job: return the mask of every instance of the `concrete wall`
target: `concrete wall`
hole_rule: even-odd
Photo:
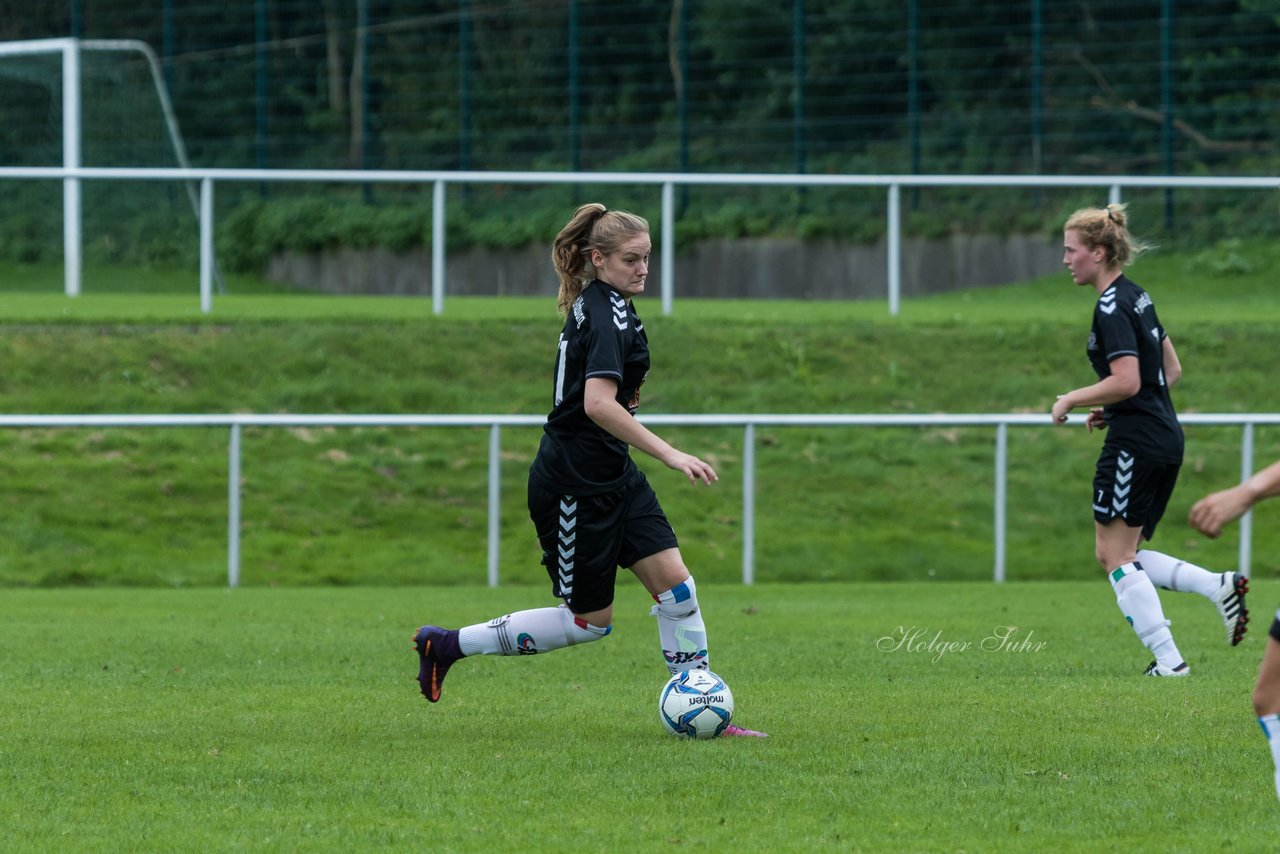
[[[886,244],[864,245],[769,239],[705,241],[676,254],[676,297],[847,299],[884,299],[887,295]],[[1060,239],[1044,237],[955,236],[944,240],[905,240],[902,265],[902,296],[907,297],[967,287],[1002,284],[1032,278],[1062,269]],[[321,292],[349,294],[427,295],[431,294],[431,257],[426,248],[408,253],[342,249],[313,254],[283,253],[269,261],[267,279]],[[447,295],[554,295],[557,289],[548,247],[536,246],[520,250],[455,253],[447,256]],[[655,296],[661,292],[661,269],[655,252],[647,291]]]

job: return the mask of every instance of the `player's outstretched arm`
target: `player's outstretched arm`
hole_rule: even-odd
[[[1258,502],[1280,494],[1280,462],[1276,462],[1235,487],[1208,494],[1194,504],[1189,512],[1189,522],[1192,527],[1211,538],[1215,538],[1221,534],[1223,528],[1240,517]]]
[[[599,426],[617,438],[653,457],[671,469],[682,472],[695,486],[700,481],[709,485],[719,479],[713,467],[699,458],[675,448],[635,419],[628,410],[616,401],[617,382],[611,378],[593,377],[586,381],[584,400],[586,414]]]
[[[1084,406],[1095,407],[1119,402],[1135,395],[1140,390],[1141,384],[1137,357],[1132,356],[1122,356],[1110,362],[1111,374],[1092,385],[1075,389],[1058,396],[1050,411],[1054,424],[1066,423],[1068,414],[1072,409]]]
[[[1175,349],[1170,338],[1166,336],[1162,346],[1163,370],[1166,384],[1168,388],[1172,388],[1180,379],[1182,375],[1182,368]]]

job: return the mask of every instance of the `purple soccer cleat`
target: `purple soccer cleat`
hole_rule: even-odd
[[[767,738],[769,736],[765,733],[744,728],[731,724],[729,724],[721,735],[726,736],[753,737]]]
[[[439,702],[442,684],[450,666],[463,656],[459,648],[458,631],[428,625],[420,628],[414,635],[414,644],[420,659],[420,666],[418,678],[422,694],[432,703]]]

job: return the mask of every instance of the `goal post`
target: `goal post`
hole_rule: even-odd
[[[0,59],[24,55],[61,55],[61,127],[62,167],[75,170],[82,166],[82,51],[138,53],[144,58],[163,115],[167,137],[179,166],[187,170],[191,167],[157,57],[153,49],[144,41],[131,39],[91,40],[72,38],[55,38],[34,40],[0,42]],[[67,176],[63,181],[63,205],[64,289],[67,296],[78,296],[81,292],[83,229],[83,207],[80,178]],[[201,214],[199,191],[194,182],[186,181],[186,191],[194,214],[199,221]],[[214,267],[214,276],[222,281]]]
[[[64,168],[79,168],[81,164],[80,151],[80,74],[78,40],[71,38],[58,38],[0,43],[0,57],[36,54],[62,54],[62,159]],[[81,255],[81,199],[79,178],[63,178],[63,207],[65,292],[67,296],[78,296],[80,291]]]

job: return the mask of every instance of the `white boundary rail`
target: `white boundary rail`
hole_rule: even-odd
[[[902,248],[900,198],[901,187],[1108,187],[1110,202],[1120,202],[1122,188],[1280,189],[1280,177],[1245,177],[953,175],[858,175],[493,172],[116,168],[0,167],[0,179],[62,179],[65,187],[64,233],[66,294],[71,297],[80,294],[81,234],[79,180],[151,180],[200,182],[200,264],[199,285],[201,312],[212,312],[214,270],[214,182],[280,182],[432,184],[433,193],[431,290],[434,314],[442,314],[446,290],[445,259],[446,185],[451,184],[497,183],[510,184],[578,184],[661,185],[660,289],[663,315],[672,314],[675,289],[675,186],[880,187],[887,188],[887,295],[889,315],[898,315],[900,307]],[[79,151],[69,143],[67,151]]]
[[[342,427],[488,427],[490,431],[488,466],[487,584],[499,585],[500,435],[503,426],[536,427],[544,424],[544,416],[500,415],[270,415],[263,414],[147,415],[105,414],[101,415],[0,415],[0,428],[177,427],[225,427],[230,429],[228,463],[228,586],[238,586],[240,577],[240,514],[241,432],[244,427],[329,426]],[[1008,427],[1012,426],[1053,427],[1047,415],[987,414],[881,415],[835,414],[729,414],[725,415],[651,415],[640,418],[645,424],[692,426],[739,426],[743,428],[743,532],[742,583],[750,585],[755,581],[754,552],[755,428],[762,426],[887,427],[991,426],[995,428],[994,475],[994,542],[993,581],[1002,583],[1006,578],[1005,551],[1007,508]],[[1253,473],[1254,433],[1256,425],[1280,425],[1280,413],[1190,414],[1180,417],[1182,424],[1242,426],[1240,469],[1242,481]],[[1251,513],[1241,517],[1238,570],[1248,576],[1251,562]],[[1080,424],[1084,416],[1071,416],[1071,423]]]
[[[1108,187],[1110,202],[1120,202],[1122,187],[1163,188],[1280,189],[1280,177],[1072,176],[1029,175],[855,175],[518,172],[190,169],[167,94],[158,76],[158,63],[150,46],[135,40],[96,41],[58,38],[1,43],[0,55],[55,53],[62,54],[62,136],[63,162],[61,167],[0,167],[0,179],[61,179],[64,189],[63,233],[65,294],[75,297],[81,293],[82,219],[80,184],[81,180],[171,180],[199,183],[200,263],[199,286],[201,312],[212,312],[213,279],[217,274],[213,241],[214,181],[431,184],[433,188],[432,259],[431,285],[434,314],[443,313],[445,291],[445,185],[476,183],[661,185],[660,289],[663,315],[671,315],[675,290],[675,186],[883,187],[887,189],[887,298],[889,315],[899,314],[902,258],[900,195],[901,187]],[[181,168],[84,168],[81,162],[81,50],[140,50],[148,60]]]

